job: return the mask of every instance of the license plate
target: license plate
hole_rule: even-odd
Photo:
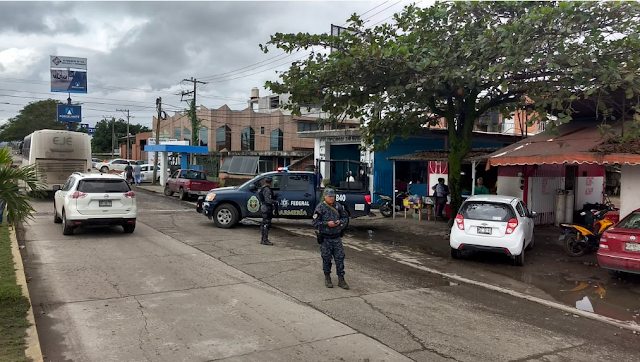
[[[99,207],[111,207],[112,205],[112,200],[99,200]]]
[[[478,234],[482,234],[491,235],[492,233],[492,228],[488,227],[477,227],[477,230]]]
[[[625,243],[625,250],[628,251],[636,252],[640,252],[640,244],[636,243]]]

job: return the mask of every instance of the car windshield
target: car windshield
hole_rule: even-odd
[[[617,224],[616,228],[635,229],[640,229],[640,212],[633,212]]]
[[[184,178],[192,180],[206,180],[206,177],[204,173],[203,172],[193,171],[189,170],[191,171],[186,171],[181,174],[185,177]]]
[[[86,179],[80,181],[77,190],[81,192],[88,193],[125,193],[130,191],[130,187],[128,185],[125,180],[111,179]]]
[[[465,219],[488,221],[506,222],[510,219],[515,217],[511,206],[506,204],[482,202],[466,202],[461,209],[461,213]]]

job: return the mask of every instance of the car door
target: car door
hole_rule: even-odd
[[[313,212],[313,202],[314,196],[313,189],[313,185],[310,178],[311,175],[305,174],[289,174],[285,179],[285,183],[282,188],[280,202],[280,208],[279,215],[288,218],[308,218]]]
[[[177,191],[176,186],[177,181],[178,183],[178,178],[180,171],[178,170],[171,175],[167,181],[167,185],[171,191]]]
[[[246,207],[248,217],[261,217],[260,205],[261,206],[258,195],[258,192],[264,183],[265,176],[257,179],[251,184],[255,187],[255,191],[251,191],[250,186],[247,190],[245,196]],[[279,210],[281,208],[280,203],[282,203],[283,197],[281,186],[283,183],[283,175],[271,175],[272,179],[272,190],[276,195],[279,203],[278,208]]]
[[[56,211],[59,215],[63,214],[62,213],[62,208],[64,207],[64,203],[65,197],[71,188],[75,181],[75,178],[71,175],[67,180],[63,186],[59,191],[55,193],[54,200]]]
[[[150,167],[148,166],[141,166],[140,169],[141,169],[140,174],[140,182],[145,182],[150,179],[153,178],[148,175],[149,172],[148,171]]]
[[[533,218],[531,218],[531,212],[523,201],[519,201],[521,205],[524,210],[528,224],[528,231],[527,236],[528,234],[529,241],[533,240],[533,236],[535,224]]]
[[[531,236],[530,229],[531,220],[529,217],[526,206],[520,201],[517,201],[515,207],[516,211],[518,215],[519,223],[521,223],[524,230],[525,240],[525,245],[531,240]]]

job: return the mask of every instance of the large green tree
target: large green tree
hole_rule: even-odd
[[[112,138],[113,140],[113,144],[117,149],[121,138],[127,136],[127,122],[121,119],[116,120],[114,119],[101,119],[95,126],[96,130],[92,138],[92,152],[99,153],[104,153],[111,152],[112,148]],[[137,124],[129,124],[129,132],[133,135],[140,133],[152,131],[148,127]]]
[[[634,2],[438,2],[423,9],[410,5],[394,17],[394,22],[370,28],[356,15],[350,17],[348,29],[339,36],[323,34],[274,34],[262,48],[266,53],[272,45],[289,53],[311,49],[310,55],[281,74],[279,81],[267,82],[266,86],[276,93],[291,93],[289,108],[300,115],[300,104],[323,102],[323,110],[331,113],[326,122],[338,122],[343,117],[362,119],[365,143],[378,149],[387,147],[397,135],[407,137],[425,127],[444,121],[448,129],[449,151],[449,177],[454,211],[460,203],[459,180],[462,160],[470,150],[474,125],[481,115],[493,110],[508,113],[527,105],[543,118],[550,109],[556,113],[551,125],[567,122],[572,119],[572,102],[590,98],[600,99],[620,88],[625,89],[627,98],[636,98],[640,91],[638,70],[640,65],[640,5]]]
[[[26,136],[37,130],[46,129],[66,129],[66,124],[57,122],[57,106],[61,102],[51,99],[28,103],[15,117],[11,118],[4,125],[0,126],[0,141],[10,141],[21,140]]]

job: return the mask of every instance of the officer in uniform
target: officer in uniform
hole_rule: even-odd
[[[268,235],[271,225],[271,221],[273,216],[274,208],[276,208],[278,203],[276,195],[273,192],[271,188],[272,182],[273,180],[271,176],[265,177],[265,184],[259,189],[258,193],[258,197],[261,203],[260,209],[262,214],[261,235],[261,245],[274,245],[268,239]]]
[[[325,285],[329,288],[333,287],[330,275],[332,264],[331,259],[335,259],[336,268],[339,282],[338,286],[344,289],[350,289],[344,279],[344,262],[345,254],[342,239],[342,233],[348,221],[348,215],[342,205],[335,202],[335,189],[329,188],[324,191],[324,201],[316,206],[313,216],[312,223],[318,230],[317,236],[323,262],[323,270],[325,277]]]

